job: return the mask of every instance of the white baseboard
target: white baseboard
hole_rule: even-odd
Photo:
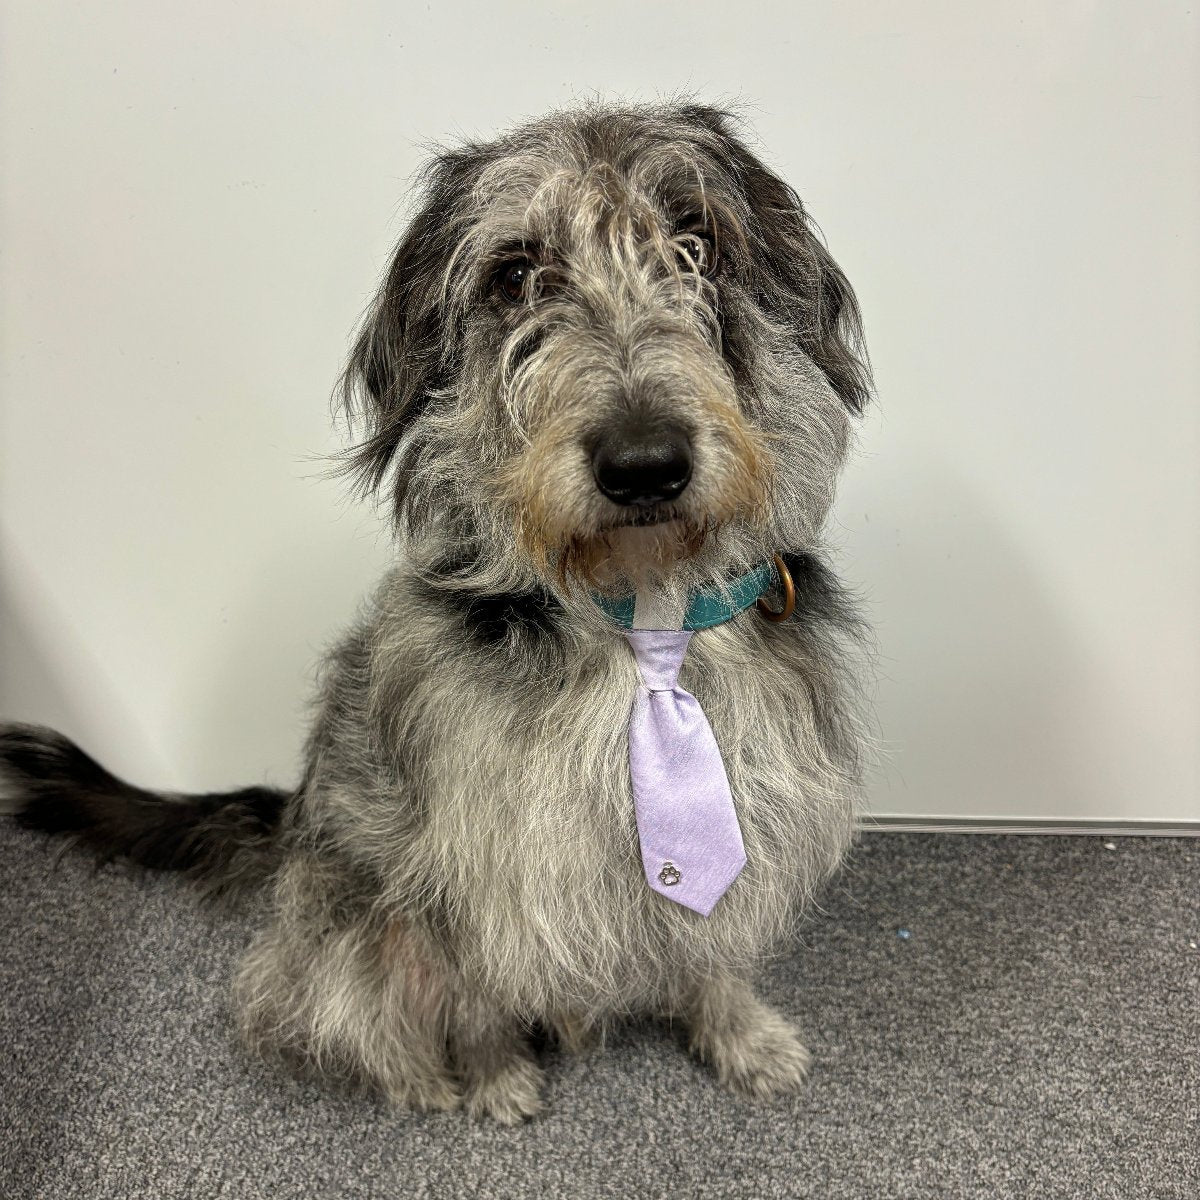
[[[1200,837],[1200,821],[1180,821],[1081,819],[1047,819],[972,817],[904,816],[881,814],[871,814],[860,819],[859,828],[861,832],[903,832],[1066,835],[1188,837]]]

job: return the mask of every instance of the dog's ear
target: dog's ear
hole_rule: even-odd
[[[766,309],[792,329],[802,349],[824,373],[837,394],[854,413],[861,413],[871,393],[871,384],[859,308],[850,283],[822,241],[797,194],[785,182],[753,158],[743,181],[755,228],[753,233],[767,270],[761,284]]]
[[[442,155],[426,170],[423,202],[394,251],[384,279],[361,324],[334,399],[353,427],[365,435],[347,452],[344,469],[365,493],[376,492],[394,467],[396,504],[402,503],[406,488],[406,470],[396,453],[434,395],[452,380],[459,346],[446,293],[445,272],[453,254],[471,173],[463,155]]]
[[[717,140],[722,156],[733,165],[733,188],[740,193],[750,220],[744,234],[754,267],[749,281],[756,301],[770,317],[791,330],[798,345],[822,370],[837,394],[854,413],[862,412],[872,388],[859,308],[849,281],[833,259],[795,191],[765,165],[736,134],[736,119],[729,113],[702,106],[688,106],[683,114]]]

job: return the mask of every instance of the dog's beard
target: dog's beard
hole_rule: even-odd
[[[632,523],[614,526],[593,535],[569,537],[557,556],[556,569],[561,583],[577,580],[600,592],[629,591],[664,583],[681,561],[695,557],[712,531],[712,524],[689,518],[677,517],[652,523]]]

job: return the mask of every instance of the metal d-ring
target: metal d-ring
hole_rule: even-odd
[[[761,596],[755,603],[759,614],[767,620],[776,623],[786,621],[793,613],[796,599],[794,582],[787,567],[779,554],[774,554],[774,564],[783,593],[783,607],[777,610],[770,608]]]

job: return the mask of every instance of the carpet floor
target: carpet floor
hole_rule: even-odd
[[[96,871],[83,856],[3,823],[0,837],[0,1195],[8,1200],[114,1197],[349,1198],[719,1198],[1060,1197],[1087,1200],[1194,1199],[1200,1187],[1200,841],[1096,838],[869,834],[802,930],[796,947],[767,970],[762,991],[804,1027],[816,1066],[802,1095],[760,1106],[726,1094],[660,1027],[632,1026],[586,1057],[546,1053],[548,1112],[514,1130],[454,1115],[414,1115],[291,1080],[243,1056],[231,1037],[227,981],[250,932],[250,919],[199,906],[179,880],[113,866]]]

